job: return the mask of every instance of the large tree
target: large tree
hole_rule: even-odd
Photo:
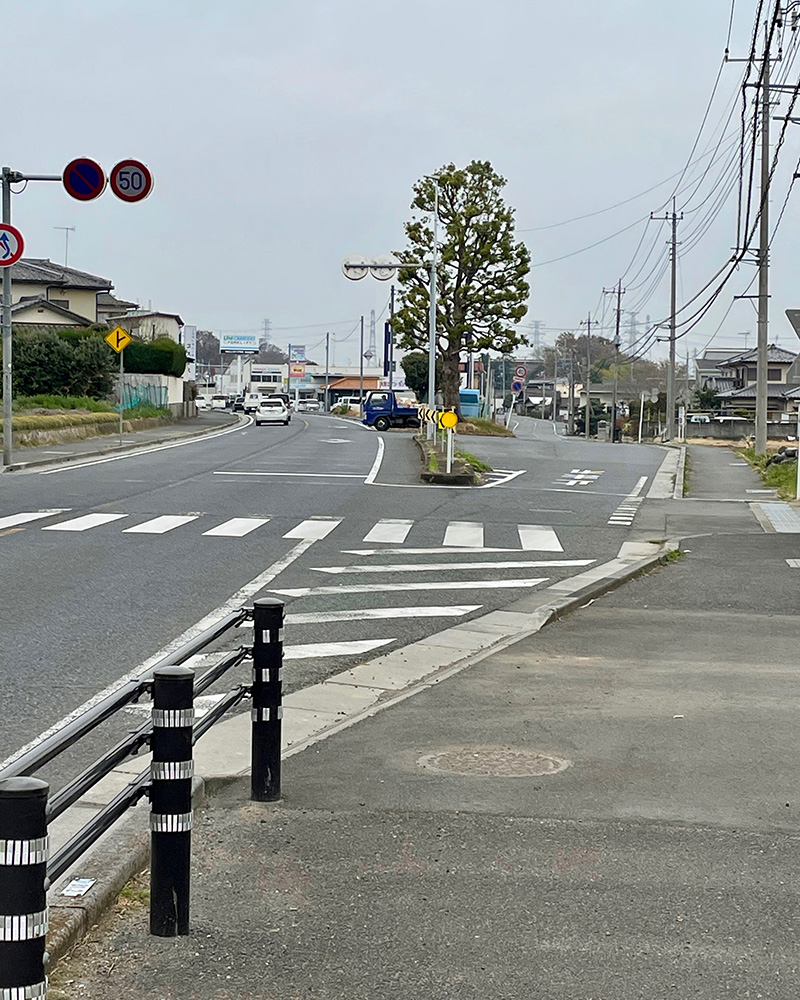
[[[527,312],[528,276],[531,256],[523,243],[514,240],[514,211],[503,202],[502,190],[507,182],[487,162],[473,161],[463,170],[450,163],[435,174],[439,186],[438,209],[439,262],[437,268],[437,350],[442,362],[442,389],[445,406],[459,406],[459,362],[465,350],[509,352],[528,341],[515,328]],[[392,322],[402,348],[427,350],[429,339],[429,296],[428,269],[417,267],[400,268],[398,279],[401,286],[400,306]],[[434,176],[424,177],[413,186],[412,211],[427,214],[425,219],[413,219],[404,225],[408,246],[397,254],[399,261],[430,262],[433,248]]]

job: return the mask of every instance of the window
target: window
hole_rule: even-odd
[[[782,373],[781,369],[777,368],[769,368],[767,374],[768,381],[779,382],[782,380]]]
[[[66,309],[70,309],[70,301],[66,299],[62,299],[50,298],[49,301],[62,307]]]
[[[746,368],[746,376],[745,376],[748,381],[755,381],[757,377],[757,370],[754,366],[754,368]]]

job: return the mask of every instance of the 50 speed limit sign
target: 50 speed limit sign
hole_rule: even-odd
[[[110,186],[114,194],[123,201],[130,202],[135,202],[145,199],[150,193],[153,186],[153,180],[152,175],[145,164],[137,160],[129,159],[117,163],[112,170],[109,179]]]

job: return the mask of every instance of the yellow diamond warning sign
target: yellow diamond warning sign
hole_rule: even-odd
[[[128,332],[121,327],[117,327],[108,334],[104,338],[109,345],[118,353],[122,351],[131,343],[132,339]]]

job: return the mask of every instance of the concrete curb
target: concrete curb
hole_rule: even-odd
[[[685,445],[681,445],[678,462],[675,474],[675,480],[673,492],[673,499],[683,499],[684,495],[684,486],[685,470],[687,455],[687,449]]]
[[[202,437],[238,426],[243,426],[246,420],[239,414],[236,423],[198,430],[192,430],[180,435],[170,435],[153,439],[145,443],[131,443],[104,448],[91,452],[85,452],[71,456],[61,456],[14,463],[4,468],[0,468],[0,473],[7,473],[28,470],[53,465],[66,465],[74,462],[89,461],[99,458],[106,457],[173,442],[180,442]]]
[[[63,877],[49,893],[51,919],[47,947],[53,964],[65,955],[115,902],[121,890],[131,877],[147,867],[149,855],[148,809],[140,804],[115,825],[79,863],[79,876],[98,879],[88,896],[71,899],[58,895],[65,884],[78,875],[75,869]],[[670,552],[680,547],[680,540],[668,540],[654,553],[638,559],[631,559],[623,566],[599,580],[560,598],[554,598],[526,609],[524,613],[530,618],[530,625],[497,640],[417,679],[394,691],[386,691],[384,697],[326,729],[311,734],[286,747],[281,757],[289,757],[434,685],[537,633],[548,624],[666,563]],[[247,770],[196,778],[193,793],[195,809],[201,807],[209,794],[235,780],[239,780]]]

